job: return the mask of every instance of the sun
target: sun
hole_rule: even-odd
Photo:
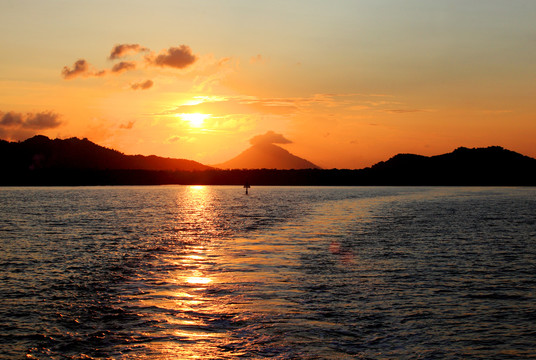
[[[199,128],[203,126],[205,119],[209,118],[211,114],[191,113],[183,113],[178,115],[179,116],[180,116],[182,120],[188,122],[190,127],[197,128]]]

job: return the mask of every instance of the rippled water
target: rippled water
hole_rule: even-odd
[[[454,358],[508,359],[536,357],[536,188],[323,188],[253,187],[248,197],[235,187],[175,187],[29,188],[0,188],[0,358],[73,359],[105,358],[138,359],[331,359]]]

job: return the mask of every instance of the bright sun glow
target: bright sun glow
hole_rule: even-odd
[[[195,128],[199,128],[203,126],[204,122],[204,120],[210,117],[210,114],[192,113],[182,113],[184,114],[179,114],[179,115],[183,121],[187,121],[191,127]]]

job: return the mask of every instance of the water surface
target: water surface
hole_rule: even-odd
[[[0,188],[0,358],[70,359],[106,358],[185,359],[334,359],[451,358],[508,359],[536,357],[536,222],[536,188],[407,188],[369,187],[337,188],[253,187],[247,197],[239,187],[162,187]]]

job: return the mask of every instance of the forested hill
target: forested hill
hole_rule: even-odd
[[[154,156],[126,155],[120,152],[97,145],[87,139],[72,138],[63,140],[58,139],[52,140],[42,135],[38,135],[19,143],[14,142],[0,141],[0,153],[3,163],[3,168],[11,171],[47,169],[76,169],[99,170],[109,169],[122,170],[132,169],[143,170],[168,170],[199,171],[211,169],[211,167],[190,160],[166,158]]]
[[[444,186],[536,186],[536,159],[496,146],[485,148],[459,148],[450,153],[434,156],[425,156],[410,154],[399,154],[386,161],[378,163],[368,168],[356,170],[340,169],[323,170],[317,169],[278,170],[274,169],[230,170],[220,170],[189,160],[162,158],[154,156],[131,156],[99,146],[86,139],[51,140],[43,136],[37,136],[17,144],[0,140],[0,154],[2,161],[2,173],[0,185],[153,185],[161,184],[242,185],[247,181],[252,185],[368,185],[419,186],[423,185]]]
[[[496,146],[469,149],[462,146],[450,153],[430,157],[411,154],[399,154],[384,162],[377,163],[367,170],[375,178],[386,184],[428,184],[461,185],[466,184],[470,185],[529,184],[536,185],[536,159]]]

